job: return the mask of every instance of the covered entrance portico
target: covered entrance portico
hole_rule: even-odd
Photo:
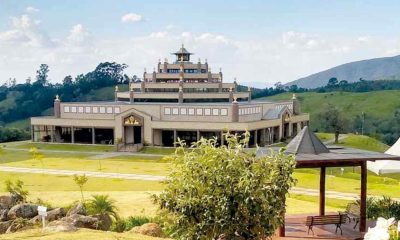
[[[135,151],[140,150],[143,146],[143,118],[139,116],[133,114],[129,114],[123,118],[123,138],[122,142],[124,146],[121,149],[119,146],[119,150]]]

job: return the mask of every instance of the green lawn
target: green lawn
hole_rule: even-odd
[[[26,230],[28,231],[19,232],[11,234],[4,234],[1,239],[6,240],[24,239],[37,240],[120,240],[124,239],[125,240],[155,240],[168,239],[166,238],[157,238],[128,232],[124,233],[107,232],[91,230],[87,229],[81,229],[77,232],[63,233],[42,233],[41,229]]]
[[[38,143],[24,142],[26,143],[12,145],[12,147],[19,149],[30,149],[31,147],[35,147],[39,149],[46,150],[66,151],[87,152],[110,152],[115,151],[115,147],[114,146],[106,145],[89,145],[63,144],[53,143],[55,144],[47,143]],[[3,146],[7,146],[7,144],[3,144]]]
[[[159,154],[164,155],[173,154],[175,152],[175,148],[171,148],[153,147],[144,147],[140,152],[140,153],[149,154]]]
[[[302,112],[310,114],[310,122],[313,129],[321,129],[321,123],[318,117],[319,114],[327,104],[333,104],[342,112],[347,119],[352,120],[358,115],[359,117],[364,112],[367,120],[370,119],[376,119],[373,121],[385,120],[393,117],[395,112],[400,106],[398,99],[400,99],[400,91],[396,90],[387,90],[383,91],[377,91],[360,93],[342,92],[336,92],[320,93],[314,92],[296,93],[297,97],[301,103],[301,108]],[[287,101],[291,99],[293,93],[284,93],[278,95],[256,99],[254,100],[283,100]]]
[[[317,132],[316,134],[319,139],[324,142],[326,141],[333,140],[334,138],[334,134],[332,133],[323,133]]]
[[[373,138],[366,136],[350,134],[348,134],[344,139],[339,141],[339,144],[345,146],[372,151],[381,152],[385,152],[389,147],[389,146]]]

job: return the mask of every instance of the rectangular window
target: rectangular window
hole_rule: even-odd
[[[100,113],[105,113],[106,112],[106,108],[104,107],[100,107],[99,110]]]
[[[179,108],[173,108],[172,111],[173,116],[174,115],[178,115],[179,113]]]
[[[228,115],[228,110],[226,108],[222,108],[224,109],[221,109],[221,115],[226,116]]]
[[[64,113],[69,113],[70,111],[70,110],[69,106],[64,106]]]
[[[107,114],[112,114],[113,112],[113,108],[111,107],[107,107]]]
[[[182,115],[186,115],[187,113],[187,109],[185,108],[180,108],[180,114]]]
[[[74,113],[78,112],[77,111],[76,107],[74,106],[71,107],[71,112]]]
[[[191,115],[195,115],[195,109],[193,108],[189,108],[188,110],[188,114]]]
[[[84,108],[85,107],[82,106],[78,107],[78,111],[79,113],[83,113],[84,112]]]
[[[114,110],[115,114],[119,114],[121,112],[120,107],[115,107]]]
[[[171,113],[171,108],[164,108],[164,114],[166,115],[170,115]]]
[[[201,108],[196,108],[196,115],[203,115],[203,109]]]
[[[93,107],[93,113],[98,113],[98,107]]]
[[[85,113],[91,113],[91,107],[86,106],[85,109]]]
[[[204,114],[208,116],[211,115],[211,109],[209,108],[205,108],[204,110]]]
[[[219,109],[215,108],[213,108],[212,111],[212,115],[214,116],[218,116],[219,114]]]

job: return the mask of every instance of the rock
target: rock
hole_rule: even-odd
[[[47,212],[47,217],[45,218],[49,221],[53,221],[56,220],[61,219],[61,218],[66,216],[64,208],[57,208]]]
[[[45,228],[44,231],[47,232],[74,232],[78,230],[78,228],[76,227],[71,223],[59,220],[49,223]]]
[[[37,208],[38,206],[33,204],[25,203],[23,204],[18,204],[11,208],[7,215],[9,220],[10,219],[23,218],[27,219],[35,217],[38,213]]]
[[[135,227],[130,231],[132,232],[141,234],[154,237],[165,237],[165,235],[161,228],[158,224],[154,223],[146,223],[139,227]]]
[[[95,215],[91,216],[94,217],[98,219],[99,220],[99,224],[98,228],[99,230],[108,231],[110,228],[112,224],[112,220],[110,216],[107,214],[101,214],[99,215]]]
[[[86,216],[87,215],[86,210],[83,204],[81,203],[79,203],[73,207],[68,211],[67,216],[74,215],[72,214],[77,214]]]
[[[77,214],[73,214],[73,215],[68,216],[61,219],[59,220],[65,222],[70,223],[74,226],[80,228],[98,229],[100,222],[97,218],[89,216],[85,216]]]
[[[31,223],[26,219],[20,218],[18,218],[14,220],[8,228],[6,232],[7,233],[13,233],[19,231],[21,231],[29,229],[33,227],[33,224]]]
[[[52,210],[51,210],[47,212],[46,221],[50,221],[49,222],[57,220],[63,218],[65,215],[65,210],[62,208],[57,208]],[[41,222],[42,220],[41,216],[38,215],[36,216],[30,220],[33,223]]]
[[[13,200],[11,196],[0,196],[0,209],[10,209],[13,205]]]
[[[6,209],[0,209],[0,221],[6,221],[8,220],[8,216],[6,215],[8,215],[8,211],[10,210]]]
[[[0,222],[0,234],[2,234],[6,233],[7,230],[11,225],[13,221],[9,220],[11,221],[8,221]]]

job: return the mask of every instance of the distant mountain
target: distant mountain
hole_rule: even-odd
[[[286,86],[297,85],[298,87],[309,88],[314,88],[324,86],[327,84],[330,78],[335,77],[340,81],[342,80],[346,80],[349,82],[356,82],[361,78],[365,80],[391,80],[400,79],[400,55],[397,56],[371,59],[359,61],[352,62],[337,66],[333,68],[317,73],[311,75],[285,84]]]

